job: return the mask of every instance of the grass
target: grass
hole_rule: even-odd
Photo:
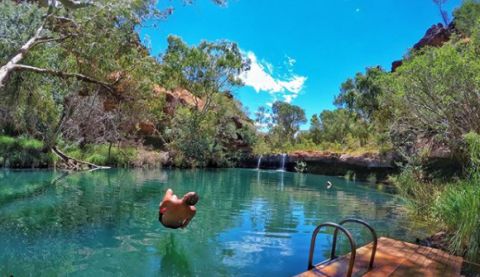
[[[4,135],[0,135],[0,166],[15,168],[42,167],[47,167],[52,164],[53,160],[51,153],[46,153],[43,151],[44,145],[41,141],[26,136],[12,137]]]
[[[457,182],[446,187],[436,200],[432,208],[432,214],[438,221],[444,224],[448,232],[452,234],[449,243],[451,251],[457,254],[464,255],[470,259],[480,261],[480,176]]]
[[[129,167],[132,165],[132,161],[136,155],[136,149],[133,147],[120,147],[112,146],[109,155],[109,145],[104,144],[95,145],[91,144],[87,145],[81,149],[76,146],[66,146],[64,150],[66,154],[77,159],[104,166],[125,167]]]
[[[160,167],[166,162],[168,158],[165,154],[137,147],[127,146],[120,147],[112,146],[109,153],[109,144],[88,145],[83,148],[73,145],[62,144],[60,147],[66,154],[77,159],[104,166],[123,167],[144,167],[155,168]],[[30,168],[51,167],[57,158],[52,153],[44,151],[44,143],[39,140],[24,136],[14,137],[4,135],[0,135],[0,167],[19,168]]]
[[[123,147],[112,146],[109,153],[109,144],[98,144],[96,145],[90,144],[81,149],[76,146],[66,146],[63,148],[66,154],[77,159],[104,166],[121,167],[144,167],[155,168],[160,167],[166,162],[166,158],[160,153],[153,151],[151,151],[141,148],[129,146],[121,146]]]
[[[421,181],[414,170],[407,168],[398,176],[392,178],[393,183],[397,186],[399,192],[407,201],[407,209],[410,215],[442,230],[446,230],[449,235],[448,246],[449,251],[454,254],[464,256],[471,261],[480,262],[480,173],[476,173],[466,179],[447,183]]]

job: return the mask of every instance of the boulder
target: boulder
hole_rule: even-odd
[[[448,42],[452,34],[455,30],[454,26],[455,25],[451,24],[445,27],[440,23],[432,26],[427,30],[425,34],[412,48],[417,51],[423,48],[428,46],[433,47],[441,47],[444,43]],[[395,72],[398,67],[402,66],[404,60],[396,60],[392,64],[391,72]]]
[[[398,61],[394,61],[392,64],[391,68],[391,72],[395,72],[397,68],[403,65],[403,60],[396,60]]]
[[[442,23],[437,23],[439,24],[433,25],[429,28],[424,36],[420,41],[415,44],[413,48],[416,50],[419,50],[427,46],[439,47],[449,40],[453,30],[453,25],[448,25],[450,26],[444,27]]]

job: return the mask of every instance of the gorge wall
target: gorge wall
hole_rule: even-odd
[[[357,155],[321,152],[296,151],[288,155],[285,160],[285,170],[295,172],[295,168],[300,161],[306,164],[306,172],[316,174],[336,176],[344,176],[348,175],[357,180],[362,180],[375,179],[375,181],[386,181],[389,175],[398,172],[398,168],[396,167],[394,162],[396,157],[392,154],[378,155],[380,154],[367,154]],[[273,170],[281,168],[282,160],[282,155],[264,155],[261,160],[260,169],[269,169]],[[240,167],[249,168],[257,168],[258,164],[258,156],[251,156],[240,162]]]

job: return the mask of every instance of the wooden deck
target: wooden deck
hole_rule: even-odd
[[[440,250],[413,244],[383,237],[378,239],[377,251],[373,269],[367,273],[368,265],[371,253],[372,243],[358,249],[352,276],[383,276],[396,276],[394,277],[406,276],[410,277],[417,276],[430,276],[434,277],[439,276],[460,276],[461,268],[463,260],[461,257],[452,256]],[[296,276],[307,277],[319,276],[326,277],[341,277],[345,276],[348,269],[349,254],[322,265],[317,265],[317,267],[309,271],[302,273]]]

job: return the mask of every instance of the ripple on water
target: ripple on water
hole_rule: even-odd
[[[270,275],[289,276],[304,270],[312,230],[321,222],[336,221],[352,216],[363,218],[374,225],[379,234],[412,241],[412,232],[403,214],[401,201],[393,195],[359,183],[347,182],[339,178],[284,172],[256,171],[237,169],[221,170],[111,170],[69,175],[52,185],[58,174],[32,171],[19,171],[0,176],[0,239],[3,249],[0,253],[0,275],[30,276],[48,276],[57,274],[80,276],[190,276],[194,275],[211,276],[239,275],[246,276]],[[167,187],[172,187],[179,197],[189,191],[196,191],[200,196],[197,215],[185,230],[173,230],[162,227],[157,220],[158,205]],[[316,253],[319,260],[328,254],[332,231],[322,231]],[[370,235],[362,229],[351,228],[360,241],[367,241]],[[330,179],[335,185],[329,190],[324,184]],[[17,188],[15,197],[9,197],[12,187]]]

